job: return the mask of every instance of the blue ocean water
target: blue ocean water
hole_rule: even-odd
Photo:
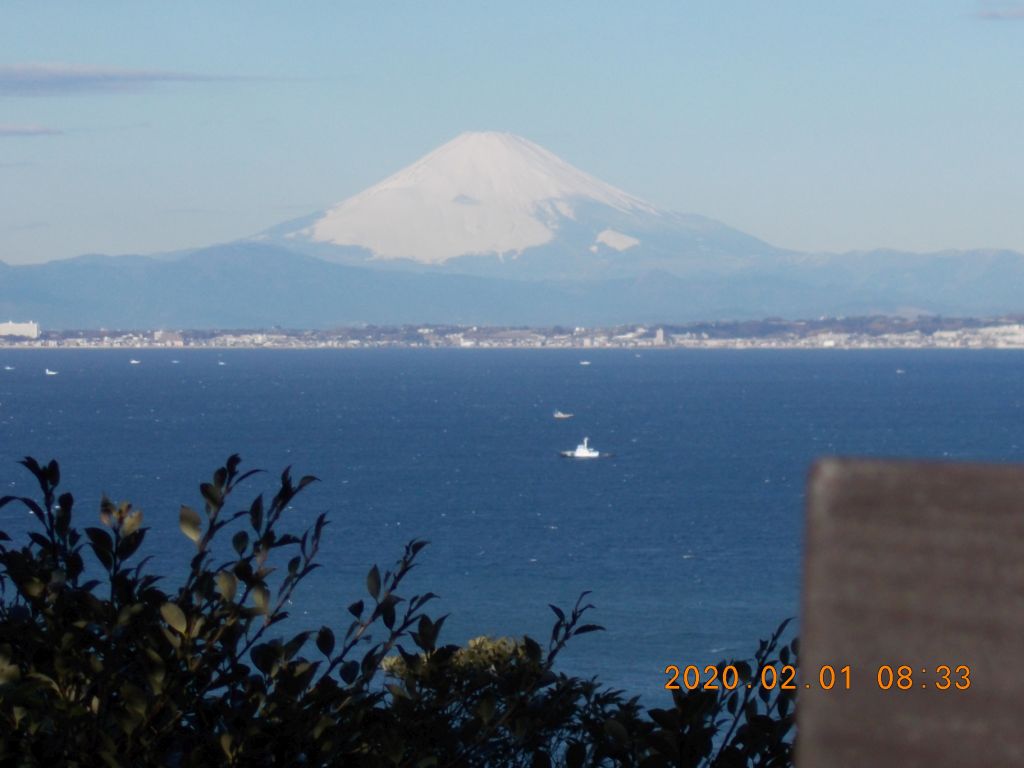
[[[530,634],[545,642],[554,618],[546,603],[569,606],[584,589],[597,607],[589,618],[608,629],[578,638],[562,658],[560,670],[601,680],[646,698],[659,696],[666,667],[749,655],[781,619],[798,613],[804,480],[814,457],[837,454],[1024,462],[1024,354],[1016,351],[860,351],[598,350],[132,351],[0,350],[0,494],[34,492],[30,476],[14,463],[25,454],[61,461],[64,486],[76,494],[78,526],[94,525],[101,493],[142,506],[151,530],[144,549],[161,573],[183,569],[191,547],[176,525],[181,502],[202,508],[197,486],[232,452],[273,474],[251,481],[237,499],[242,507],[286,465],[319,477],[288,514],[298,529],[326,510],[331,521],[317,571],[294,600],[294,627],[347,626],[346,605],[361,596],[370,564],[389,565],[411,537],[430,540],[405,592],[439,592],[435,613],[451,613],[441,640],[461,643],[476,635]],[[558,456],[585,437],[611,458],[574,462]],[[0,527],[16,534],[35,522],[10,506],[1,512]],[[572,420],[553,420],[554,409],[576,413]]]

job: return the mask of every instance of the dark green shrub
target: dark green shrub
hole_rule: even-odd
[[[602,628],[581,621],[590,607],[579,600],[568,614],[552,605],[556,620],[546,649],[532,639],[477,639],[464,648],[438,643],[445,617],[433,619],[424,611],[433,593],[401,598],[398,592],[425,542],[412,541],[391,571],[369,570],[365,597],[347,607],[351,618],[338,627],[283,634],[289,598],[312,569],[327,519],[322,515],[301,535],[281,531],[282,513],[313,477],[294,483],[287,469],[269,503],[260,495],[242,510],[228,506],[237,485],[253,473],[239,473],[239,457],[233,456],[201,488],[205,514],[182,506],[179,527],[197,548],[176,590],[169,591],[138,554],[146,535],[141,512],[129,504],[101,503],[100,526],[80,531],[72,525],[73,496],[57,493],[60,477],[58,463],[21,462],[38,480],[42,499],[3,497],[0,508],[15,502],[25,505],[42,525],[18,548],[0,531],[0,762],[24,765],[87,765],[620,766],[778,766],[789,765],[793,702],[789,693],[753,689],[674,691],[672,707],[644,711],[637,698],[553,671],[557,655],[574,636]],[[780,648],[781,630],[762,645],[752,665],[738,665],[747,683],[759,668],[795,651],[795,643]],[[98,567],[86,569],[83,553],[93,556]]]

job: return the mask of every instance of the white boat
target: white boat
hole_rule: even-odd
[[[46,368],[45,371],[45,375],[48,376],[54,376],[58,375],[59,372]]]
[[[223,361],[219,361],[217,362],[218,366],[224,366],[227,364]]]
[[[141,361],[136,359],[132,359],[129,361],[131,365],[138,365],[142,362]]]
[[[584,437],[583,442],[577,446],[575,450],[571,451],[562,451],[561,456],[569,458],[598,458],[601,454],[596,450],[589,446],[589,437]]]
[[[559,410],[555,410],[553,414],[553,418],[561,420],[573,418],[574,414],[572,413],[566,413]]]
[[[580,362],[579,360],[579,365],[584,366],[588,366],[592,363],[588,360],[581,360]]]
[[[13,366],[7,365],[3,367],[5,371],[12,371],[16,369]]]

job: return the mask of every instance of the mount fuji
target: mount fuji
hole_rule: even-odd
[[[663,211],[572,166],[549,151],[525,138],[500,132],[466,132],[370,188],[319,213],[274,228],[255,238],[302,250],[327,260],[353,265],[429,267],[435,271],[531,279],[590,279],[635,276],[658,268],[682,275],[697,269],[728,269],[746,265],[750,259],[779,254],[778,249],[708,218]]]
[[[360,324],[597,325],[878,314],[988,316],[1024,311],[1024,254],[1005,250],[946,251],[927,255],[892,251],[810,254],[783,250],[709,218],[663,210],[587,174],[526,139],[506,133],[466,132],[372,187],[329,208],[230,243],[157,256],[88,256],[27,266],[0,265],[0,316],[36,320],[49,328],[266,327],[317,328]]]

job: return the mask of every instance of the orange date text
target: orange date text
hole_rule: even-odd
[[[971,687],[971,666],[942,664],[932,667],[916,668],[906,664],[884,664],[859,676],[855,675],[850,665],[822,665],[815,669],[802,669],[799,676],[795,665],[788,664],[763,666],[759,669],[751,669],[748,664],[732,665],[671,665],[665,667],[664,674],[668,677],[663,687],[668,690],[732,691],[739,688],[790,691],[806,689],[833,690],[852,690],[855,681],[869,685],[873,683],[882,691],[905,691],[913,689],[954,690],[964,691]]]

